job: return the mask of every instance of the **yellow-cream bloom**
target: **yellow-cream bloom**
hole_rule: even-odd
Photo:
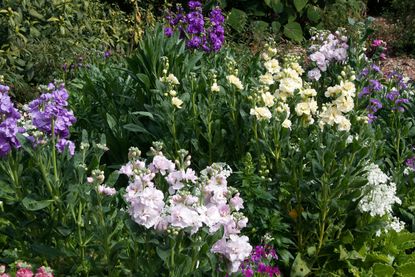
[[[234,75],[231,75],[227,76],[227,79],[230,84],[234,85],[237,89],[242,90],[244,89],[244,87],[242,83],[238,77]]]
[[[220,90],[220,88],[216,82],[212,84],[211,88],[211,92],[219,92]]]
[[[261,84],[268,85],[268,86],[274,84],[274,80],[272,74],[268,73],[267,73],[263,75],[262,75],[259,77],[260,81]]]
[[[177,97],[173,97],[172,100],[172,105],[179,109],[183,108],[181,106],[183,103],[183,101]]]
[[[273,59],[270,60],[264,63],[264,65],[267,70],[270,74],[275,74],[279,72],[281,68],[278,61],[279,60]]]
[[[282,124],[282,127],[289,129],[291,129],[292,123],[288,118],[284,120]]]
[[[265,105],[265,106],[270,107],[274,105],[274,101],[275,97],[269,92],[266,92],[261,95],[263,101]]]
[[[250,110],[250,114],[255,116],[258,120],[267,120],[271,119],[272,115],[270,111],[267,107],[255,107],[255,108]]]

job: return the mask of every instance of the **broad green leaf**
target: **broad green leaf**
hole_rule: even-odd
[[[290,22],[284,26],[284,35],[289,38],[297,42],[301,42],[303,39],[303,34],[302,29],[300,24],[296,22]]]
[[[319,21],[321,17],[321,13],[319,8],[315,6],[310,5],[307,10],[307,16],[310,21],[315,22]]]
[[[301,12],[306,5],[307,4],[307,0],[294,0],[294,5],[297,11],[300,12]]]
[[[387,264],[375,263],[373,267],[373,270],[374,276],[381,277],[392,277],[395,271],[393,267]]]
[[[153,121],[154,119],[154,117],[152,113],[144,111],[138,111],[130,113],[133,115],[139,115],[151,118]]]
[[[105,182],[107,186],[113,187],[118,179],[119,175],[118,171],[113,171],[106,180]]]
[[[43,209],[49,206],[53,201],[54,200],[44,200],[38,201],[34,199],[27,196],[22,201],[23,206],[28,210],[31,211],[35,211]]]
[[[232,28],[238,32],[242,32],[247,22],[247,14],[243,11],[238,9],[232,8],[232,9],[227,18],[227,22]]]
[[[157,247],[156,250],[157,253],[160,258],[165,262],[167,262],[170,256],[170,249],[165,250],[160,248],[161,247]]]
[[[311,272],[307,264],[304,260],[302,260],[301,254],[298,254],[295,259],[292,266],[290,276],[293,277],[302,277],[306,276]]]
[[[271,25],[272,29],[273,32],[275,33],[279,33],[281,29],[281,23],[277,21],[273,21]]]
[[[408,263],[401,266],[397,269],[397,273],[401,275],[399,276],[406,277],[413,277],[415,272],[415,263]]]

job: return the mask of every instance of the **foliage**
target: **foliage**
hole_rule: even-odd
[[[144,22],[136,22],[126,17],[124,13],[117,9],[96,1],[65,1],[25,0],[23,1],[2,1],[0,13],[0,32],[1,36],[0,47],[0,74],[5,76],[7,83],[15,85],[16,99],[21,101],[33,98],[35,92],[32,87],[49,82],[54,78],[62,78],[62,66],[66,66],[68,71],[76,66],[82,66],[103,58],[105,51],[111,50],[113,54],[122,55],[130,51],[130,49],[136,42],[132,35],[139,31],[138,27]]]
[[[256,36],[264,31],[271,31],[271,34],[280,34],[291,40],[298,42],[304,41],[304,37],[308,37],[309,28],[313,26],[319,28],[324,28],[334,30],[340,26],[346,25],[349,17],[361,19],[364,13],[366,7],[364,1],[356,0],[351,1],[337,0],[330,1],[308,0],[296,0],[292,1],[280,0],[273,0],[255,1],[245,0],[238,3],[224,1],[223,5],[226,9],[230,10],[227,22],[232,29],[236,31],[239,37],[248,30]]]

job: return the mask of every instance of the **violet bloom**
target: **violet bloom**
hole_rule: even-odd
[[[415,156],[413,157],[412,157],[406,160],[405,162],[406,166],[410,167],[411,169],[415,170]]]
[[[173,35],[173,29],[170,27],[166,27],[164,30],[164,32],[165,36],[170,37]]]
[[[390,91],[390,92],[386,94],[386,98],[390,101],[395,101],[399,96],[399,92],[397,90],[394,90]]]
[[[368,116],[368,122],[369,124],[374,122],[377,118],[377,116],[373,115],[375,114],[369,113]]]
[[[21,116],[15,107],[7,93],[9,90],[8,86],[1,85],[0,90],[0,158],[6,155],[14,148],[18,148],[21,146],[17,138],[17,133],[20,133],[24,132],[24,129],[17,126],[17,121]]]
[[[377,80],[373,79],[369,81],[374,91],[381,91],[383,87],[383,85]]]
[[[372,70],[373,70],[379,73],[383,73],[382,72],[379,66],[378,66],[374,64],[371,65]]]
[[[69,127],[73,125],[76,121],[72,111],[67,110],[66,106],[68,105],[67,98],[68,100],[68,94],[64,86],[65,85],[60,85],[57,89],[50,93],[44,93],[38,98],[29,103],[29,112],[32,119],[33,125],[37,127],[41,131],[49,135],[52,135],[52,126],[54,129],[54,135],[60,138],[65,138],[69,137]]]
[[[368,107],[367,108],[369,111],[374,113],[376,112],[383,107],[380,101],[377,99],[372,98],[371,100],[370,98],[370,103]]]
[[[198,1],[190,1],[189,0],[188,5],[191,10],[195,10],[202,7],[201,3]]]
[[[371,90],[370,87],[363,87],[361,92],[358,94],[358,98],[362,98],[363,97],[371,94]]]
[[[43,94],[38,98],[29,103],[29,112],[33,125],[39,130],[50,136],[55,135],[57,138],[57,142],[56,147],[59,152],[63,152],[66,147],[68,147],[69,153],[73,156],[75,148],[73,142],[66,140],[69,136],[69,128],[77,121],[72,112],[66,108],[68,104],[67,100],[69,96],[63,84],[59,84],[52,92]]]
[[[402,104],[407,104],[409,103],[409,99],[405,98],[400,98],[395,101],[395,106],[391,109],[395,110],[399,110],[397,111],[402,112],[404,111],[404,107],[402,107]]]

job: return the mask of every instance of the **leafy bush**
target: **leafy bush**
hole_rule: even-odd
[[[78,64],[83,66],[96,60],[103,59],[105,51],[111,50],[113,54],[126,54],[134,44],[133,35],[138,31],[135,26],[135,21],[131,21],[124,13],[115,8],[102,4],[98,1],[61,1],[31,0],[29,1],[2,1],[0,13],[0,32],[1,36],[0,45],[0,74],[5,76],[7,82],[15,87],[15,93],[18,100],[23,100],[33,98],[35,91],[34,87],[41,84],[50,82],[53,78],[62,78],[63,73],[62,67],[66,64],[68,70]]]

